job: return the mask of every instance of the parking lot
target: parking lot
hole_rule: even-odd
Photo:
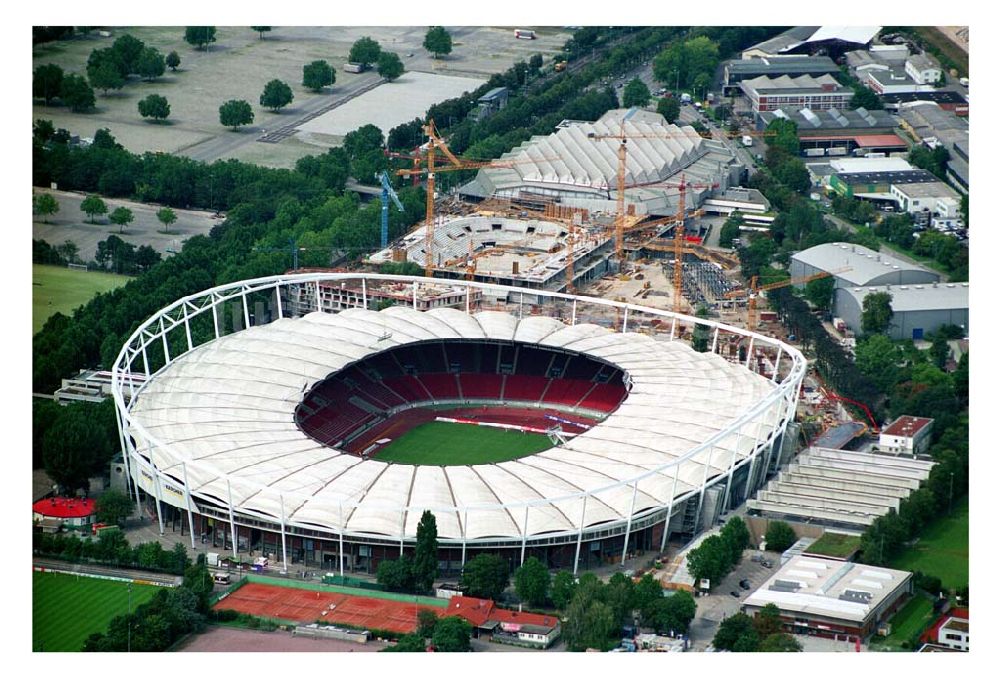
[[[742,560],[722,582],[714,587],[712,593],[698,598],[696,615],[690,626],[690,635],[693,651],[701,651],[709,646],[722,620],[739,612],[743,601],[772,575],[780,560],[777,554],[746,550]],[[761,557],[770,564],[772,568],[767,568],[752,558]],[[746,580],[749,590],[742,589],[739,584],[741,580]]]

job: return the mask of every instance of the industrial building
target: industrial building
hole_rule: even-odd
[[[730,184],[731,169],[742,168],[724,143],[701,137],[692,127],[668,124],[662,115],[648,111],[617,109],[608,112],[595,122],[563,121],[553,134],[534,137],[505,154],[491,166],[480,169],[475,179],[459,189],[459,193],[473,199],[491,198],[556,202],[561,205],[611,215],[617,211],[618,154],[621,134],[625,135],[628,149],[625,176],[625,201],[627,214],[670,216],[677,210],[681,173],[689,186],[686,195],[686,206],[696,209],[714,189],[725,190]]]
[[[905,67],[905,63],[909,56],[909,51],[906,45],[873,45],[868,49],[848,51],[845,55],[845,62],[852,74],[860,80],[864,79],[866,71],[873,68]]]
[[[942,77],[942,70],[939,64],[925,53],[921,53],[910,56],[906,61],[905,66],[905,73],[916,82],[920,84],[934,84]]]
[[[725,63],[723,73],[723,90],[724,94],[734,93],[741,81],[762,76],[776,77],[784,75],[791,76],[809,75],[815,77],[826,75],[834,75],[840,71],[837,66],[828,56],[802,56],[800,57],[754,57],[747,59],[737,59]]]
[[[900,502],[919,487],[928,477],[933,463],[915,459],[851,451],[811,447],[801,453],[746,504],[751,513],[779,519],[789,519],[834,527],[855,532],[861,532],[878,517],[899,509]]]
[[[904,415],[899,417],[880,432],[879,443],[879,451],[907,455],[917,455],[926,452],[930,443],[930,436],[933,426],[934,419]]]
[[[908,75],[906,71],[894,68],[886,69],[871,69],[866,71],[866,78],[862,81],[878,95],[893,94],[906,94],[934,90],[933,84],[923,84],[915,81]]]
[[[912,170],[835,173],[829,177],[829,187],[842,196],[879,201],[896,201],[900,199],[893,191],[894,187],[902,187],[910,185],[927,185],[937,181],[936,177],[927,170],[919,169]]]
[[[936,179],[924,182],[893,182],[890,186],[890,192],[895,199],[900,211],[914,215],[916,222],[925,224],[930,222],[932,217],[953,220],[959,218],[960,194],[945,183]]]
[[[844,640],[862,640],[870,635],[908,599],[912,591],[912,573],[908,572],[847,562],[833,561],[799,554],[791,559],[762,586],[748,597],[741,609],[753,617],[769,603],[778,606],[784,632]]]
[[[932,89],[925,91],[888,93],[882,95],[883,103],[888,110],[899,110],[903,104],[915,102],[926,102],[935,103],[944,109],[950,111],[959,116],[965,117],[969,116],[969,103],[967,98],[957,91]]]
[[[787,119],[796,123],[801,153],[808,156],[848,154],[859,152],[893,153],[906,151],[909,145],[893,132],[898,127],[891,115],[881,110],[869,111],[865,108],[851,109],[831,109],[816,111],[806,108],[785,107],[772,111],[761,112],[757,117],[756,126],[762,132],[774,119]]]
[[[933,282],[929,284],[890,284],[837,288],[834,295],[834,315],[841,318],[851,330],[860,333],[864,297],[875,292],[889,293],[892,297],[891,305],[893,314],[888,334],[894,340],[920,340],[945,325],[961,326],[968,334],[969,326],[969,286],[968,282],[944,283]]]
[[[804,75],[793,77],[785,75],[776,77],[761,76],[740,82],[739,87],[743,94],[749,101],[754,115],[784,107],[804,107],[816,110],[823,110],[832,108],[847,109],[853,96],[853,90],[840,84],[836,79],[829,75],[816,76]]]
[[[793,278],[803,277],[822,272],[834,272],[835,288],[881,286],[897,284],[902,285],[931,284],[939,281],[940,274],[882,253],[876,252],[863,246],[845,243],[826,243],[792,254],[789,271]]]
[[[869,45],[882,28],[878,26],[798,26],[790,29],[770,39],[757,44],[743,51],[741,57],[746,60],[755,57],[773,57],[822,51],[833,57],[838,57],[848,51]]]

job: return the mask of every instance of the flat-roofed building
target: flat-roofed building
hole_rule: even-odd
[[[890,68],[883,69],[873,68],[865,72],[867,79],[862,81],[878,95],[891,94],[903,94],[924,91],[929,91],[933,89],[933,85],[920,83],[912,79],[905,70]]]
[[[879,450],[896,454],[915,455],[925,453],[929,445],[934,419],[904,415],[894,420],[891,424],[881,431],[879,439]]]
[[[892,296],[891,305],[893,313],[888,332],[889,337],[895,340],[919,340],[946,325],[955,325],[961,327],[968,333],[969,327],[969,282],[942,283],[935,282],[928,284],[906,284],[848,287],[835,289],[833,309],[834,315],[843,319],[849,328],[860,333],[864,300],[870,294],[884,292]]]
[[[845,640],[867,638],[906,601],[912,592],[912,573],[850,562],[841,562],[800,555],[792,558],[746,599],[742,607],[745,613],[754,616],[768,604],[777,605],[784,632]]]

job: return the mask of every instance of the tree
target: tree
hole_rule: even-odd
[[[750,545],[750,533],[743,519],[739,517],[732,517],[726,523],[720,533],[721,537],[729,549],[730,553],[730,561],[734,565],[742,559],[743,551]]]
[[[890,327],[893,314],[892,305],[892,295],[888,292],[875,292],[865,296],[862,305],[862,329],[864,333],[869,334],[885,333]]]
[[[147,270],[155,264],[160,262],[162,257],[159,253],[150,246],[145,244],[139,246],[135,253],[134,261],[137,268],[143,271]]]
[[[212,26],[188,26],[185,30],[184,41],[200,50],[204,50],[210,43],[216,41],[216,27]]]
[[[397,54],[390,52],[381,52],[378,58],[377,70],[380,76],[391,82],[401,76],[405,70],[404,65]]]
[[[203,612],[208,610],[210,597],[213,589],[214,583],[212,575],[208,570],[205,554],[199,553],[195,563],[185,570],[182,587],[193,592],[198,601],[198,610]]]
[[[462,576],[462,586],[467,589],[469,596],[497,600],[506,588],[509,582],[507,562],[498,556],[490,554],[480,554],[465,564]]]
[[[793,636],[785,633],[777,633],[767,637],[761,641],[757,649],[760,652],[802,652],[802,645]]]
[[[226,102],[220,106],[219,111],[220,124],[224,126],[231,127],[234,132],[241,126],[251,124],[254,119],[254,115],[249,103],[244,100],[237,100],[233,99]]]
[[[637,77],[635,77],[628,82],[623,91],[622,100],[622,105],[627,108],[647,106],[651,99],[651,94],[647,85]]]
[[[134,217],[133,212],[129,209],[120,205],[109,214],[109,220],[113,223],[120,226],[120,233],[123,233],[126,226],[134,221]]]
[[[767,550],[775,552],[783,552],[792,546],[797,539],[795,533],[792,529],[785,521],[775,520],[770,522],[765,534],[765,538]]]
[[[853,89],[854,93],[849,104],[850,109],[863,108],[870,110],[881,110],[883,106],[881,99],[875,92],[867,87],[861,85]]]
[[[797,132],[797,124],[792,120],[781,118],[775,118],[767,125],[765,139],[766,145],[770,148],[778,149],[793,157],[799,155],[799,140]]]
[[[929,353],[932,362],[938,369],[944,369],[950,354],[950,348],[948,344],[947,339],[941,332],[936,332],[933,338],[931,347]]]
[[[705,36],[699,36],[683,42],[675,41],[652,61],[654,77],[660,82],[668,86],[672,84],[680,88],[695,87],[703,89],[713,76],[719,60],[719,45]]]
[[[753,618],[753,625],[760,638],[764,639],[774,634],[780,634],[782,630],[782,622],[780,618],[780,610],[774,603],[767,603]]]
[[[406,554],[395,560],[384,560],[380,562],[376,574],[377,582],[391,591],[410,592],[413,588],[413,570],[412,561]]]
[[[807,300],[820,310],[828,310],[831,304],[835,285],[835,279],[831,276],[812,280],[807,283],[805,289],[805,293]]]
[[[70,404],[43,436],[43,463],[46,473],[64,490],[68,492],[88,486],[89,478],[99,464],[109,458],[113,450],[109,437],[99,425],[95,425],[92,409],[81,404]]]
[[[901,370],[899,364],[902,358],[899,350],[892,340],[882,334],[876,334],[864,338],[858,341],[855,350],[855,363],[860,371],[866,376],[871,379],[881,393],[890,393],[901,378]]]
[[[46,105],[50,104],[52,99],[59,96],[64,75],[63,69],[57,65],[53,64],[48,64],[37,67],[34,71],[33,76],[32,89],[33,97],[44,99]]]
[[[422,593],[431,590],[438,571],[438,548],[436,520],[432,512],[425,510],[422,515],[417,527],[416,540],[412,571],[413,584],[416,592]]]
[[[424,652],[427,650],[424,638],[417,634],[410,634],[404,635],[398,639],[395,645],[384,648],[380,651],[387,652]]]
[[[431,638],[435,627],[439,619],[438,615],[433,611],[429,609],[423,609],[418,612],[417,619],[418,625],[417,634],[423,638]]]
[[[108,210],[106,203],[97,195],[88,195],[81,203],[80,209],[87,215],[90,222],[94,224],[94,217],[106,214]]]
[[[331,65],[325,60],[317,60],[303,66],[303,86],[315,92],[321,91],[323,87],[334,84],[335,80],[335,72]]]
[[[709,351],[709,326],[701,324],[696,324],[693,329],[691,346],[694,351],[703,353]],[[704,319],[708,318],[709,314],[708,308],[703,304],[699,304],[695,313],[696,317]]]
[[[157,218],[164,226],[164,232],[168,231],[170,226],[177,220],[175,212],[170,207],[165,207],[158,210],[156,214]]]
[[[48,223],[49,216],[58,212],[60,207],[58,202],[50,193],[42,193],[33,197],[33,212],[41,216],[44,223]]]
[[[379,44],[374,40],[366,36],[359,39],[352,45],[348,58],[348,62],[359,64],[366,68],[372,64],[377,62],[381,51]]]
[[[712,642],[716,649],[734,651],[754,651],[759,640],[751,618],[743,613],[737,613],[722,620]]]
[[[563,627],[563,635],[570,651],[583,651],[589,648],[605,651],[611,648],[620,629],[609,606],[600,600],[596,590],[581,590],[567,607]]]
[[[649,610],[655,602],[663,597],[663,586],[650,574],[645,574],[640,578],[639,582],[635,584],[633,591],[633,608],[641,613],[645,619]]]
[[[259,33],[259,38],[261,41],[264,37],[264,34],[272,30],[272,26],[251,26],[252,30]]]
[[[94,108],[96,100],[93,90],[84,77],[71,73],[64,76],[61,86],[60,95],[61,101],[75,113],[82,113]]]
[[[690,552],[687,559],[689,572],[697,581],[701,579],[708,579],[712,585],[718,583],[730,571],[732,564],[732,552],[730,547],[720,535],[712,535],[707,538],[696,548]]]
[[[445,28],[438,26],[428,28],[422,47],[433,54],[435,59],[439,58],[443,55],[447,55],[451,53],[452,49],[452,39],[450,34]]]
[[[541,606],[547,601],[551,579],[547,567],[535,557],[529,557],[514,573],[514,586],[519,598],[533,606]]]
[[[163,75],[165,71],[166,62],[162,54],[156,48],[148,47],[143,49],[139,55],[136,65],[135,72],[148,81],[151,81]]]
[[[145,47],[144,43],[140,40],[129,34],[124,34],[115,40],[111,48],[118,56],[123,66],[125,75],[138,72],[138,65],[141,54]]]
[[[440,619],[436,624],[433,631],[431,642],[435,649],[440,652],[467,652],[471,650],[470,642],[472,629],[471,624],[463,618],[456,616],[449,616]]]
[[[167,118],[170,114],[170,106],[166,98],[160,95],[155,94],[151,94],[138,102],[138,111],[143,118],[151,118],[158,122]]]
[[[667,597],[662,597],[654,601],[643,615],[643,623],[651,626],[659,633],[663,634],[674,633],[686,633],[696,613],[697,606],[693,597],[685,591],[677,591]]]
[[[109,524],[123,524],[128,517],[132,514],[134,506],[130,498],[119,491],[110,489],[101,494],[97,499],[95,505],[97,521]]]
[[[106,95],[110,89],[119,90],[125,85],[125,76],[123,76],[115,65],[108,60],[103,60],[92,68],[88,66],[88,75],[91,85],[101,90]]]
[[[293,93],[289,85],[277,79],[273,79],[266,84],[259,101],[261,106],[271,109],[274,113],[290,103],[294,97]]]
[[[190,564],[190,559],[188,555],[186,546],[182,543],[178,541],[170,551],[171,559],[173,563],[172,571],[180,576],[186,571]]]
[[[572,599],[576,588],[576,583],[573,576],[570,572],[564,570],[556,573],[551,582],[551,590],[550,594],[553,603],[557,609],[565,609]]]
[[[181,59],[176,51],[172,51],[165,57],[165,65],[171,69],[174,73],[181,62]]]
[[[657,112],[663,116],[668,123],[674,123],[678,119],[680,112],[680,104],[676,97],[662,97],[657,104]]]

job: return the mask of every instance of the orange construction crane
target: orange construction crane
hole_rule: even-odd
[[[798,278],[791,278],[770,284],[758,286],[758,277],[753,275],[749,288],[740,289],[727,293],[724,297],[735,299],[748,298],[748,317],[747,328],[755,332],[758,323],[757,310],[757,299],[762,292],[797,284],[803,284],[811,281],[828,277],[851,270],[850,266],[829,271],[825,271]]]

